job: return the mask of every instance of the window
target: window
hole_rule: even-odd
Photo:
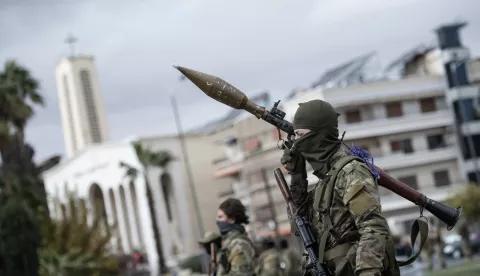
[[[451,183],[448,170],[441,170],[439,171],[434,171],[433,174],[435,182],[435,186],[438,187],[447,186]]]
[[[396,117],[403,116],[402,104],[399,100],[398,102],[391,102],[386,104],[387,113],[387,117],[391,118],[392,117]]]
[[[71,98],[70,97],[70,92],[68,84],[68,80],[66,75],[63,76],[64,88],[64,93],[68,111],[67,113],[68,121],[69,126],[71,135],[73,151],[76,151],[78,146],[77,145],[77,136],[75,132],[75,130],[73,118],[71,110],[72,110]]]
[[[408,153],[412,153],[413,151],[413,147],[410,139],[404,139],[406,140],[395,141],[391,141],[391,149],[392,153],[401,153],[399,152]]]
[[[346,111],[346,123],[357,123],[362,121],[361,116],[360,110],[356,109],[358,110],[352,110]]]
[[[456,119],[461,123],[463,122],[467,122],[474,121],[479,119],[479,114],[478,109],[477,102],[470,98],[471,99],[465,99],[457,100],[453,102],[454,111]]]
[[[401,150],[401,145],[400,141],[393,141],[389,144],[391,144],[391,151],[394,152],[400,152]]]
[[[468,175],[468,179],[470,183],[477,183],[475,184],[479,183],[477,181],[476,173],[474,172],[469,172]]]
[[[92,85],[89,72],[86,70],[80,70],[80,79],[81,79],[84,96],[85,105],[87,110],[87,115],[91,131],[91,138],[92,142],[97,143],[102,143],[102,138],[100,132],[99,120],[98,120],[96,103],[95,103]]]
[[[417,190],[418,188],[417,179],[416,175],[412,175],[414,176],[409,176],[399,177],[398,180],[406,184],[412,188]]]
[[[445,138],[444,140],[444,135],[440,134],[436,134],[438,135],[433,135],[427,136],[427,139],[428,147],[430,150],[439,148],[443,148],[446,147]]]
[[[476,157],[480,156],[480,134],[473,134],[475,135],[471,135],[471,139],[472,145],[471,145],[473,152],[470,149],[469,142],[470,140],[468,136],[460,136],[464,139],[460,139],[461,143],[462,153],[465,160],[470,160],[475,153]]]
[[[422,113],[432,112],[437,110],[435,100],[436,99],[432,97],[430,98],[425,98],[420,100],[421,109]]]

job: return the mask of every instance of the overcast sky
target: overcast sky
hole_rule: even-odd
[[[37,160],[55,153],[64,153],[64,144],[60,120],[54,72],[57,61],[70,52],[63,39],[71,32],[78,38],[77,53],[94,55],[107,114],[111,140],[117,140],[134,135],[138,136],[175,132],[175,126],[168,96],[172,92],[177,96],[184,126],[188,128],[204,123],[227,112],[228,108],[208,98],[189,82],[178,82],[179,73],[170,66],[176,64],[220,76],[250,95],[262,89],[269,89],[274,97],[279,99],[296,87],[308,86],[328,68],[358,55],[377,50],[383,66],[411,47],[423,42],[433,42],[436,38],[432,30],[440,24],[457,19],[469,20],[469,26],[461,33],[465,44],[471,48],[473,55],[480,55],[480,1],[476,0],[322,0],[289,1],[285,0],[192,0],[188,1],[118,0],[22,0],[0,0],[0,62],[13,58],[28,68],[41,84],[41,91],[47,101],[47,107],[39,110],[27,130],[27,139],[37,148]]]

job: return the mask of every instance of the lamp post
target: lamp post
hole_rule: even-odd
[[[180,116],[175,96],[172,93],[171,98],[171,103],[174,114],[177,132],[180,142],[181,149],[186,171],[188,181],[192,196],[192,201],[195,212],[198,225],[200,237],[204,234],[204,228],[197,196],[196,195],[196,190],[194,182],[193,177],[191,166],[185,141],[185,136],[182,128]],[[180,78],[180,82],[184,79]]]

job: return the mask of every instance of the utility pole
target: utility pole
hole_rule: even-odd
[[[250,189],[252,184],[251,179],[250,172],[248,166],[248,159],[250,153],[244,150],[244,141],[245,143],[244,135],[245,131],[243,130],[244,126],[240,120],[238,123],[238,127],[236,135],[237,135],[237,145],[239,148],[239,150],[242,154],[240,177],[241,188],[242,192],[242,197],[244,194],[248,198],[251,223],[250,229],[249,233],[252,238],[256,238],[255,229],[256,218],[255,209],[252,203],[251,197],[251,193]]]
[[[460,97],[459,104],[459,108],[462,124],[465,124],[464,128],[465,127],[467,134],[464,133],[461,124],[457,124],[457,131],[458,131],[466,136],[467,140],[468,151],[470,152],[470,156],[472,159],[474,166],[476,180],[476,184],[480,183],[480,173],[477,155],[471,133],[470,132],[469,122],[467,122],[467,116],[465,108],[465,99],[461,98],[460,92],[458,84],[457,68],[461,65],[455,62],[449,65],[452,72],[454,81],[457,86],[454,86],[457,90]],[[459,142],[463,144],[463,141],[459,141]]]
[[[171,102],[174,113],[175,120],[177,131],[181,146],[182,155],[184,160],[188,181],[190,188],[192,196],[193,203],[198,223],[199,233],[200,231],[200,237],[202,237],[204,233],[204,228],[202,218],[200,212],[200,207],[198,203],[195,186],[193,181],[193,177],[192,173],[189,159],[185,142],[185,138],[183,132],[181,124],[180,116],[178,110],[176,100],[173,94],[171,96]]]
[[[262,179],[264,183],[265,190],[267,195],[270,212],[272,216],[272,219],[274,223],[274,230],[275,236],[274,234],[275,245],[278,249],[279,247],[279,231],[277,217],[275,206],[271,192],[270,185],[268,178],[267,171],[264,167],[261,172],[262,174]]]

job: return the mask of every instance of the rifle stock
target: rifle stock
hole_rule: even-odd
[[[285,200],[286,201],[294,219],[297,227],[297,230],[304,244],[305,249],[308,254],[310,259],[310,263],[305,266],[306,269],[311,269],[314,274],[318,276],[330,276],[330,273],[324,264],[322,260],[318,260],[318,258],[315,250],[319,247],[315,239],[311,230],[309,221],[304,217],[297,214],[297,209],[292,200],[291,194],[288,186],[283,174],[279,168],[274,169],[274,175],[278,185]]]
[[[215,276],[216,274],[217,265],[216,254],[216,246],[214,242],[213,242],[211,243],[210,244],[211,257],[210,264],[210,272],[207,274],[210,276]]]

